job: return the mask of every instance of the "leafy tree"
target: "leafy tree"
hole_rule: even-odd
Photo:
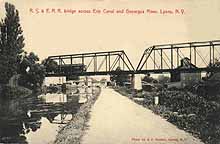
[[[25,55],[24,55],[22,60],[21,61],[19,65],[19,73],[21,74],[25,74],[28,67],[30,68],[34,66],[32,65],[34,65],[39,61],[39,57],[35,54],[36,53],[30,52],[28,55],[27,52],[25,52]]]
[[[148,83],[153,83],[157,82],[155,79],[150,76],[150,74],[146,74],[142,80],[143,81],[147,82]]]
[[[58,68],[58,63],[56,61],[49,59],[50,60],[46,59],[42,61],[42,64],[46,67],[46,71],[49,72],[55,72]]]
[[[159,83],[166,84],[164,83],[170,82],[170,78],[168,76],[160,75],[159,74],[158,79]]]
[[[220,60],[219,59],[215,59],[214,63],[212,64],[210,63],[208,67],[219,68],[220,68]],[[207,72],[205,79],[204,77],[205,80],[210,78],[215,75],[220,75],[220,73],[218,72]],[[218,78],[219,78],[219,77],[218,76]]]
[[[110,78],[111,81],[115,81],[117,85],[122,86],[124,86],[125,81],[126,82],[130,82],[130,76],[127,74],[115,74],[117,75],[112,75]],[[116,71],[120,72],[118,71],[122,71],[120,67],[118,67],[117,66]]]
[[[32,53],[31,51],[27,57],[28,61],[32,64],[34,64],[39,61],[39,57],[33,52]]]
[[[23,52],[24,42],[24,38],[22,34],[23,32],[20,23],[19,14],[18,10],[15,9],[15,6],[6,2],[5,4],[6,16],[5,18],[1,20],[0,25],[0,70],[1,68],[0,75],[0,83],[4,84],[8,83],[9,79],[15,74],[17,73],[17,69],[20,61],[21,59],[21,53]]]
[[[39,60],[38,56],[32,52],[25,56],[24,57],[20,65],[20,69],[21,75],[19,84],[26,87],[34,90],[40,87],[43,83],[45,77],[45,73],[46,71],[44,65],[37,63]],[[27,69],[29,66],[29,71],[27,71]]]

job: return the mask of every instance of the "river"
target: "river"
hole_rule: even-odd
[[[0,143],[28,143],[32,144],[47,143],[51,143],[54,141],[59,130],[62,127],[72,119],[74,114],[75,114],[81,105],[79,101],[83,96],[75,92],[71,91],[66,93],[55,93],[51,94],[49,93],[18,100],[6,100],[0,102]]]

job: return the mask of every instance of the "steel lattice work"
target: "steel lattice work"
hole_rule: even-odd
[[[104,52],[84,53],[80,54],[64,55],[52,56],[48,57],[47,61],[53,61],[57,62],[58,66],[55,70],[51,71],[47,70],[47,76],[69,76],[74,75],[78,76],[89,75],[102,75],[115,74],[119,73],[116,69],[120,66],[120,73],[128,73],[133,73],[135,70],[131,62],[127,56],[124,51],[107,51],[109,52]]]
[[[159,45],[155,45],[145,50],[136,69],[133,66],[127,55],[126,55],[124,51],[115,51],[101,52],[87,53],[67,55],[49,56],[46,63],[50,61],[55,61],[58,65],[57,67],[49,70],[47,66],[47,76],[68,76],[101,75],[108,75],[121,73],[130,74],[160,73],[167,72],[171,73],[176,71],[181,72],[203,72],[216,71],[220,72],[220,68],[213,65],[220,57],[220,40],[214,40],[216,41],[194,42],[182,43]],[[115,70],[120,66],[120,71]]]
[[[173,44],[155,45],[145,50],[144,54],[143,54],[139,63],[136,69],[136,73],[155,73],[170,72],[177,71],[194,72],[199,71],[197,72],[206,71],[219,71],[219,68],[213,67],[212,67],[216,60],[220,59],[220,40],[216,40],[214,41],[197,42],[179,43]]]

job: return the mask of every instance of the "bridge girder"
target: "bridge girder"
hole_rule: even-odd
[[[185,59],[189,59],[190,65],[199,69],[206,69],[208,65],[212,65],[215,63],[215,59],[219,59],[220,57],[220,40],[213,40],[215,41],[194,42],[181,43],[171,44],[155,45],[145,50],[140,60],[136,69],[136,71],[150,70],[151,71],[161,71],[159,70],[166,71],[169,69],[174,70],[182,67],[181,62],[181,60]],[[192,71],[198,71],[193,69]]]
[[[211,71],[220,72],[220,67],[212,67],[215,62],[215,59],[220,59],[220,40],[215,40],[213,41],[195,42],[179,43],[173,44],[155,45],[145,50],[140,60],[136,69],[133,66],[130,60],[124,51],[112,51],[102,52],[86,53],[66,55],[49,56],[47,60],[57,61],[58,65],[57,71],[53,73],[48,72],[46,76],[50,77],[55,76],[69,76],[74,75],[78,76],[101,75],[126,74],[135,74],[158,73],[169,73],[177,71],[180,72],[209,72]],[[188,59],[190,67],[183,67],[184,61],[180,61],[184,59],[184,57]],[[80,71],[75,71],[73,67],[81,66],[85,66],[85,69],[81,69]],[[116,70],[120,66],[120,71]],[[67,71],[64,71],[65,67],[67,68]]]
[[[101,52],[87,53],[78,54],[64,55],[52,56],[48,57],[47,61],[52,60],[52,61],[56,61],[58,64],[58,69],[53,73],[47,73],[47,76],[70,75],[97,75],[97,74],[101,75],[105,75],[111,73],[116,73],[113,71],[116,71],[119,66],[121,71],[125,71],[134,72],[135,70],[130,60],[124,51],[109,51],[105,52]],[[77,67],[82,67],[77,69],[76,70]]]

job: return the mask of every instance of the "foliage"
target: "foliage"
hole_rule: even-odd
[[[220,88],[219,90],[220,84],[220,73],[218,72],[207,72],[205,77],[203,77],[203,80],[196,84],[191,87],[190,88],[189,90],[196,94],[201,96],[205,98],[206,100],[211,101],[219,101],[220,99]],[[215,64],[210,64],[209,67],[213,67],[218,68],[220,67],[220,61],[216,59],[214,63]]]
[[[28,61],[32,64],[34,64],[39,61],[39,58],[34,52],[30,52],[28,56],[26,57]]]
[[[164,84],[170,82],[170,78],[168,76],[160,75],[158,77],[158,82]]]
[[[162,91],[158,94],[160,101],[160,103],[159,108],[155,108],[155,106],[150,105],[149,107],[155,112],[160,113],[163,117],[165,113],[166,114],[165,116],[169,122],[173,123],[179,127],[180,128],[188,131],[200,137],[204,142],[209,144],[218,143],[220,140],[220,102],[218,101],[212,101],[203,96],[190,93],[191,92],[181,91],[168,91],[164,90],[166,91]],[[167,111],[161,111],[161,107],[166,107]]]
[[[147,76],[146,74],[142,80],[143,81],[149,83],[157,83],[157,80],[151,77],[150,74],[147,74]]]
[[[42,64],[46,67],[46,71],[49,72],[55,72],[58,68],[58,63],[56,61],[49,59],[44,59],[42,62]]]
[[[220,141],[220,99],[212,99],[208,97],[213,97],[212,94],[216,96],[214,97],[219,97],[220,93],[219,91],[215,91],[215,93],[209,91],[212,89],[207,88],[205,94],[201,95],[197,94],[193,94],[187,91],[173,90],[172,91],[164,89],[164,90],[156,93],[152,92],[142,93],[143,97],[144,97],[144,101],[140,103],[140,102],[133,100],[137,103],[141,104],[145,107],[151,109],[154,113],[159,114],[165,118],[170,122],[174,124],[181,129],[191,133],[195,136],[200,138],[204,142],[207,144],[218,144]],[[129,96],[129,89],[124,88],[120,87],[117,91],[126,96]],[[154,99],[155,95],[159,97],[159,105],[154,105]],[[213,86],[219,88],[219,85],[215,85]]]
[[[28,89],[23,87],[12,87],[7,85],[3,85],[5,86],[2,86],[2,92],[0,92],[1,98],[0,96],[0,100],[4,100],[17,98],[19,97],[20,99],[20,96],[24,97],[28,96],[32,93],[31,90]]]
[[[1,68],[0,75],[0,83],[5,84],[7,84],[9,80],[13,75],[17,73],[17,71],[18,65],[21,59],[21,53],[23,52],[24,42],[24,38],[22,34],[23,32],[20,23],[19,14],[18,10],[15,9],[14,5],[10,4],[6,2],[5,4],[6,16],[5,18],[1,20],[0,25],[0,70]]]
[[[125,82],[130,82],[130,76],[127,74],[119,74],[121,73],[113,75],[110,76],[110,80],[116,82],[117,85],[120,86],[124,86]],[[119,72],[122,71],[120,67],[117,67],[116,70],[117,71]]]
[[[6,16],[0,23],[0,70],[1,68],[0,75],[0,83],[3,84],[7,84],[9,80],[13,75],[17,74],[21,74],[20,80],[19,84],[28,88],[34,89],[32,88],[37,87],[38,87],[42,85],[45,75],[45,68],[41,65],[36,63],[40,60],[39,59],[38,56],[32,52],[28,54],[22,50],[24,46],[24,38],[22,34],[23,32],[20,23],[19,14],[18,10],[15,9],[15,6],[6,2],[5,4]],[[22,57],[22,53],[23,51],[25,55]],[[27,68],[29,68],[29,71],[27,71]]]
[[[35,54],[32,52],[31,51],[28,55],[27,52],[25,52],[25,55],[24,55],[22,60],[20,64],[19,63],[19,67],[18,72],[21,74],[25,74],[28,67],[30,68],[31,67],[39,61],[39,57]]]
[[[219,68],[220,66],[220,60],[219,59],[215,59],[214,62],[215,63],[210,63],[208,67]],[[207,72],[206,77],[204,79],[206,80],[212,77],[216,72]]]
[[[19,80],[19,84],[28,88],[36,90],[35,89],[40,87],[43,83],[45,76],[46,70],[45,72],[45,67],[41,64],[37,63],[39,60],[38,56],[32,52],[30,54],[25,56],[23,59],[23,60],[20,65],[20,71],[22,75],[21,76]],[[29,72],[28,70],[29,67]]]

